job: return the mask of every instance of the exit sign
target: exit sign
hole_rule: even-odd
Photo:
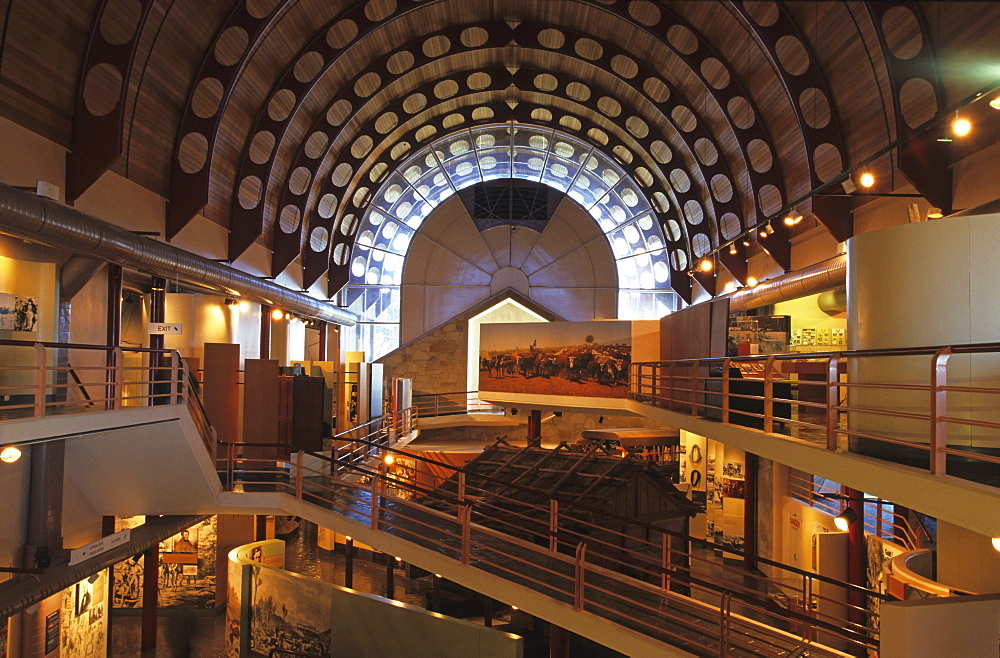
[[[165,334],[178,335],[182,334],[182,323],[148,323],[148,334]]]

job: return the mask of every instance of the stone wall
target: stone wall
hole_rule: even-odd
[[[463,316],[449,322],[378,360],[384,367],[385,382],[391,382],[392,378],[408,378],[413,381],[413,394],[459,392],[467,390],[466,372],[468,348],[467,319]]]

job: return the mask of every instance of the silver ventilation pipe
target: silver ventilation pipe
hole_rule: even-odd
[[[832,258],[803,269],[761,283],[753,288],[746,288],[729,295],[731,311],[744,311],[835,289],[844,286],[846,282],[847,262],[847,254],[841,254]]]
[[[134,234],[124,229],[105,223],[77,210],[30,194],[0,183],[0,232],[79,254],[97,258],[128,268],[219,290],[221,294],[231,295],[277,307],[290,312],[332,323],[348,326],[356,324],[357,315],[328,303],[260,279],[230,267],[196,255],[173,246]]]

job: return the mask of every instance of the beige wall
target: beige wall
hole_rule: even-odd
[[[1000,592],[1000,552],[994,549],[990,538],[947,522],[938,520],[937,533],[937,580],[950,587],[983,594]]]

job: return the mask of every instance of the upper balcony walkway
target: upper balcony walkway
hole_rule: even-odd
[[[351,442],[330,454],[295,455],[286,465],[241,458],[238,445],[225,445],[222,477],[217,476],[216,443],[181,360],[147,350],[132,351],[132,366],[123,350],[80,346],[5,343],[6,348],[31,349],[32,358],[3,366],[0,386],[23,397],[6,408],[7,416],[30,414],[35,420],[12,420],[1,427],[8,444],[67,438],[67,473],[96,514],[265,513],[297,515],[333,529],[612,648],[633,655],[776,655],[808,645],[811,655],[841,655],[837,649],[878,647],[863,598],[882,595],[754,556],[763,572],[734,570],[720,577],[691,549],[690,538],[555,497],[514,523],[506,511],[519,499],[516,485],[499,495],[468,483],[462,470],[434,462],[437,469],[450,469],[458,490],[450,494],[399,482],[384,468],[384,456],[400,451],[392,446],[417,429],[412,411],[380,419],[337,438]],[[858,411],[843,404],[839,390],[851,386],[834,366],[835,380],[816,383],[829,393],[822,417],[836,420],[833,442],[828,428],[779,405],[797,403],[814,412],[774,383],[774,357],[766,363],[759,394],[734,387],[728,362],[717,376],[706,361],[633,365],[632,400],[592,400],[536,397],[507,400],[495,393],[489,399],[530,408],[589,408],[645,415],[667,425],[687,429],[906,505],[909,488],[920,488],[917,509],[934,515],[927,503],[938,491],[954,500],[977,500],[979,517],[1000,518],[983,509],[1000,510],[999,490],[937,471],[919,469],[848,452],[841,439],[853,435],[840,422],[840,414]],[[101,358],[88,370],[100,377],[71,382],[66,353],[95,350]],[[939,441],[928,450],[953,454],[968,452]],[[927,391],[971,393],[939,382]],[[936,423],[960,422],[937,407]],[[774,431],[796,427],[810,431],[789,437]],[[755,400],[761,411],[736,405],[739,400]],[[82,412],[76,425],[65,423],[72,412]],[[949,505],[942,518],[955,519],[958,512]],[[760,421],[761,429],[736,424]],[[827,440],[816,444],[815,429]]]

